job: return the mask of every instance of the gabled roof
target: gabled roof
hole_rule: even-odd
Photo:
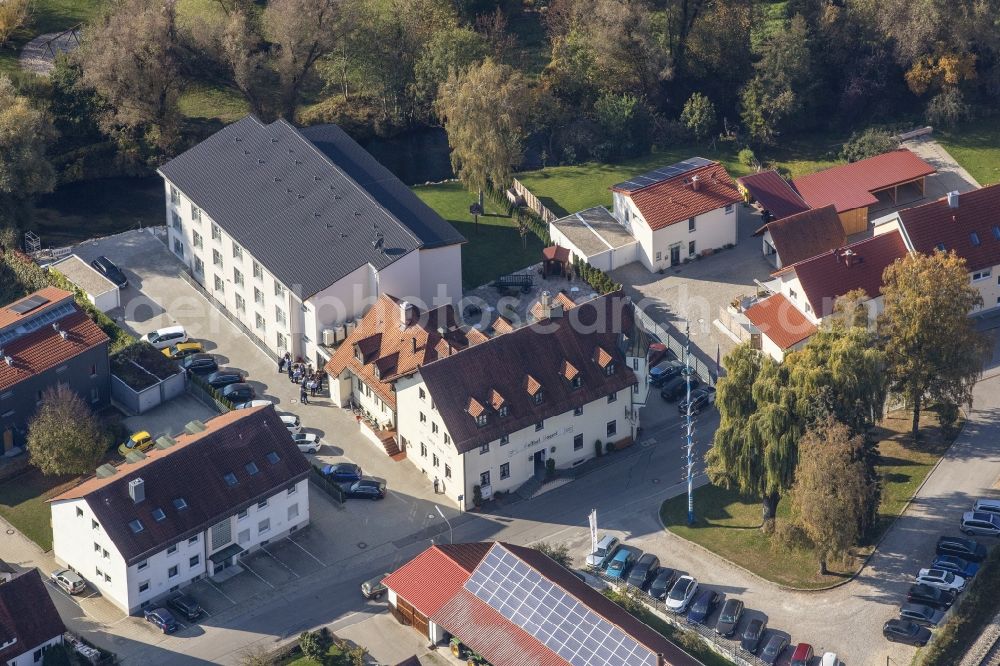
[[[737,178],[736,182],[741,186],[766,210],[777,220],[808,210],[808,206],[787,180],[774,170],[769,170]]]
[[[575,301],[566,294],[560,291],[551,297],[551,303],[550,307],[555,311],[565,312],[576,306]],[[529,308],[529,313],[534,320],[538,320],[544,318],[543,313],[543,306],[540,298]]]
[[[45,311],[72,300],[73,296],[71,292],[51,286],[47,286],[0,308],[0,329],[6,329],[11,326],[32,318]],[[34,304],[38,302],[37,306],[27,309],[29,303]]]
[[[84,499],[127,563],[131,564],[173,543],[205,529],[222,519],[306,477],[309,472],[309,464],[299,451],[272,406],[229,411],[206,422],[206,429],[195,434],[182,434],[175,437],[176,444],[166,449],[152,448],[140,462],[121,464],[113,476],[92,477],[51,500],[55,502]],[[134,503],[129,494],[129,481],[143,479],[145,500]],[[128,524],[138,518],[143,529],[137,533]],[[161,509],[166,516],[158,521],[152,516],[155,509]],[[236,484],[231,486],[224,478],[229,472],[235,476]],[[257,468],[252,473],[251,462]]]
[[[685,171],[678,175],[635,189],[625,189],[625,182],[614,186],[612,190],[630,197],[649,227],[654,231],[725,206],[741,202],[742,198],[733,180],[723,166],[715,161],[705,165]],[[697,177],[697,190],[692,182]]]
[[[814,334],[817,329],[783,294],[777,293],[756,303],[745,311],[745,315],[760,331],[782,349],[786,350]]]
[[[1000,183],[960,194],[957,208],[949,208],[946,198],[898,212],[902,225],[915,251],[930,255],[942,244],[947,252],[953,250],[960,256],[966,259],[968,271],[975,271],[1000,264]],[[978,245],[973,242],[972,233],[977,235]]]
[[[5,390],[27,379],[52,369],[100,345],[107,345],[109,338],[86,314],[79,309],[68,292],[43,289],[35,294],[46,294],[54,298],[52,302],[68,313],[49,323],[45,317],[43,325],[2,345],[2,355],[11,358],[10,365],[0,358],[0,391]],[[30,325],[32,315],[46,312],[40,308],[37,312],[30,312],[16,320],[7,317],[9,327],[22,322]],[[54,329],[52,324],[58,324],[59,330]]]
[[[632,338],[637,335],[630,303],[620,291],[579,305],[561,316],[518,329],[422,366],[420,372],[457,450],[463,453],[515,431],[633,385],[639,381],[626,363],[620,346],[623,335]],[[493,390],[503,395],[508,411],[505,417],[489,411],[486,425],[481,426],[465,411],[471,397],[486,406]],[[578,369],[582,384],[577,389],[559,373],[567,361]],[[612,373],[607,374],[597,362],[598,349],[603,349],[608,356],[619,359]],[[536,405],[532,397],[540,386],[544,398]]]
[[[793,179],[793,185],[806,203],[814,208],[834,204],[838,213],[873,205],[879,201],[872,193],[935,173],[935,169],[907,149],[903,148],[869,158],[823,170]]]
[[[415,249],[465,242],[463,237],[335,125],[325,125],[299,130],[282,119],[266,125],[251,115],[224,128],[162,166],[158,171],[274,274],[281,283],[306,298],[326,288],[367,263],[380,270]]]
[[[383,402],[395,409],[396,399],[392,384],[397,378],[413,373],[424,364],[486,340],[486,336],[474,329],[464,331],[459,327],[452,306],[446,305],[424,313],[414,306],[410,322],[403,324],[400,311],[402,301],[383,293],[355,329],[337,349],[324,369],[332,376],[338,376],[347,368],[372,388]],[[365,361],[358,361],[354,350],[356,344]],[[447,334],[442,338],[439,328],[445,328]],[[380,370],[376,376],[375,367]]]
[[[0,585],[0,644],[15,639],[14,643],[0,650],[0,663],[5,663],[24,653],[37,648],[42,644],[63,634],[66,630],[38,570],[32,569]]]
[[[863,289],[871,299],[881,295],[882,277],[885,269],[895,261],[906,256],[907,249],[899,231],[895,231],[872,237],[825,253],[795,264],[790,267],[796,274],[816,317],[822,318],[833,312],[836,298],[856,289]]]
[[[783,265],[793,264],[846,244],[847,238],[834,206],[830,205],[819,208],[806,210],[769,223],[759,228],[754,235],[762,235],[765,231],[770,232],[772,242]]]
[[[427,617],[433,616],[461,587],[490,548],[491,543],[476,543],[444,544],[432,546],[383,579],[383,583]]]

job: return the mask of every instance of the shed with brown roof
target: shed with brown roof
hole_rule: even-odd
[[[774,170],[768,170],[745,176],[735,179],[739,188],[748,200],[760,208],[766,219],[779,220],[809,210],[809,206],[787,180]]]

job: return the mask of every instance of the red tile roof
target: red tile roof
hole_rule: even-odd
[[[943,199],[899,212],[899,216],[906,233],[915,251],[930,255],[941,243],[947,251],[954,250],[959,256],[966,259],[968,270],[975,271],[1000,264],[1000,183],[958,195],[958,208],[949,208],[947,200]],[[980,244],[974,244],[972,237],[974,232]]]
[[[138,462],[121,464],[113,476],[90,478],[49,501],[56,502],[83,498],[127,562],[131,564],[181,539],[186,538],[308,476],[309,464],[296,447],[272,406],[229,411],[206,422],[206,429],[195,434],[181,434],[175,437],[176,444],[166,449],[153,448]],[[145,498],[140,504],[132,501],[127,484],[135,478],[143,478]],[[128,525],[134,518],[141,521],[143,529],[136,534]],[[237,484],[230,486],[223,478],[228,472],[236,476]],[[158,521],[151,516],[158,507],[167,517]],[[179,509],[173,502],[178,498],[183,498],[187,506]],[[278,454],[277,463],[266,459],[270,452]],[[257,467],[254,473],[246,467],[252,463]]]
[[[577,305],[574,300],[566,294],[562,292],[558,292],[553,296],[551,296],[551,308],[554,316],[558,316],[558,313],[564,313]],[[540,299],[531,306],[529,312],[534,320],[540,320],[544,318],[543,313],[543,307]]]
[[[38,570],[32,569],[0,585],[0,644],[16,638],[14,643],[0,650],[0,663],[6,663],[20,655],[37,648],[42,644],[63,634],[66,628],[58,613]]]
[[[544,248],[542,253],[545,260],[556,260],[562,262],[569,262],[570,257],[570,253],[569,249],[557,245]]]
[[[383,584],[428,618],[435,615],[462,587],[490,547],[490,542],[432,546],[383,579]]]
[[[649,227],[654,231],[725,206],[743,201],[735,183],[722,165],[715,161],[706,166],[688,171],[678,176],[629,192],[617,187],[611,189],[630,197]],[[693,189],[692,180],[697,175],[699,185],[697,190]]]
[[[7,305],[0,309],[0,328],[4,328],[19,321],[31,318],[40,313],[65,301],[71,300],[73,296],[71,292],[51,286],[47,286]],[[12,308],[16,305],[34,297],[40,297],[49,301],[43,305],[24,313],[17,313]]]
[[[846,244],[847,238],[840,220],[833,205],[807,210],[769,223],[759,228],[754,235],[762,235],[765,231],[770,232],[771,239],[783,266],[793,264]]]
[[[935,169],[907,149],[899,149],[855,162],[823,170],[794,179],[792,183],[805,202],[814,208],[834,204],[838,213],[873,205],[879,200],[871,193],[901,184],[935,173]]]
[[[808,210],[808,206],[787,180],[782,177],[777,171],[769,170],[737,178],[736,182],[749,192],[754,199],[777,220]]]
[[[833,311],[836,298],[856,289],[863,289],[871,299],[881,295],[882,277],[885,269],[895,261],[906,256],[908,252],[901,235],[895,231],[866,239],[795,264],[791,268],[795,271],[806,297],[817,317],[825,317]]]
[[[779,293],[758,302],[749,308],[745,313],[750,322],[782,349],[786,350],[814,334],[817,329],[785,296]]]
[[[58,320],[60,330],[66,334],[65,340],[60,332],[48,325],[14,340],[3,347],[3,354],[13,360],[11,366],[0,360],[0,390],[5,390],[29,378],[58,366],[83,353],[100,345],[107,345],[110,338],[84,313],[78,309]]]

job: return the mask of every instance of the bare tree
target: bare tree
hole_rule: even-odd
[[[272,0],[264,11],[265,32],[275,46],[275,67],[280,81],[280,105],[282,114],[289,119],[293,118],[303,88],[318,59],[332,50],[336,43],[337,21],[337,3],[333,0]]]

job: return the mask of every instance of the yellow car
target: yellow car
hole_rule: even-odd
[[[144,430],[133,434],[128,441],[120,445],[118,449],[119,453],[124,457],[131,451],[140,451],[144,452],[153,447],[154,441],[150,434]]]
[[[194,341],[188,341],[169,346],[163,349],[162,352],[165,356],[175,360],[181,359],[189,355],[196,353],[200,353],[204,351],[202,343]]]

